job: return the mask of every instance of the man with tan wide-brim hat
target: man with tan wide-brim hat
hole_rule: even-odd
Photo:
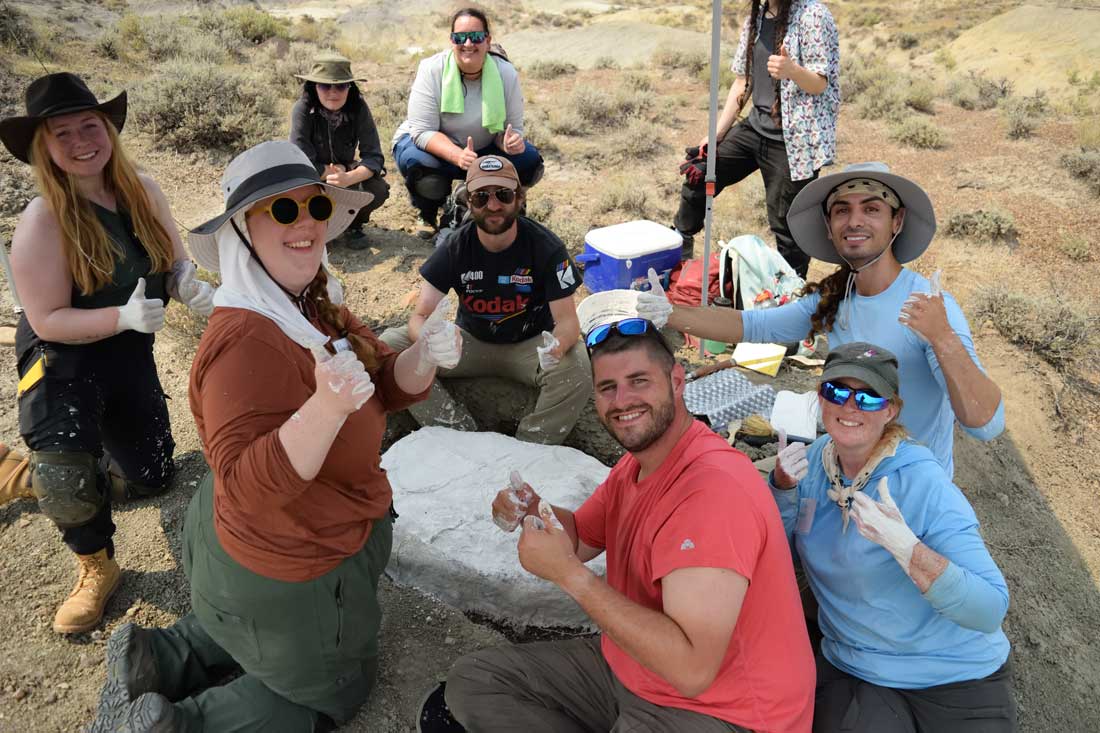
[[[882,162],[851,164],[842,171],[824,176],[804,187],[792,204],[786,218],[798,246],[815,259],[840,265],[839,269],[821,281],[807,285],[801,300],[769,310],[704,309],[675,306],[649,293],[639,294],[638,315],[696,336],[730,342],[793,342],[821,333],[827,335],[831,347],[860,340],[875,343],[898,355],[902,378],[902,421],[911,434],[930,448],[950,476],[953,472],[953,434],[955,421],[971,436],[990,441],[1004,430],[1004,409],[1000,390],[980,366],[966,318],[954,299],[942,290],[938,274],[930,280],[903,265],[918,258],[931,243],[936,229],[934,208],[928,195],[916,182],[894,173]]]

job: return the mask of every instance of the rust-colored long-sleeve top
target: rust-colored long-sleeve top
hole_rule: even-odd
[[[393,493],[379,459],[386,412],[398,411],[426,396],[405,394],[394,381],[395,354],[349,313],[348,329],[373,343],[382,366],[370,375],[377,388],[371,398],[343,424],[317,476],[308,482],[298,477],[278,437],[278,430],[315,391],[314,360],[310,352],[289,339],[272,320],[247,309],[217,308],[209,320],[191,369],[189,398],[207,461],[215,475],[214,519],[217,536],[227,553],[242,565],[266,577],[297,583],[323,575],[364,546],[376,518],[386,516]],[[331,337],[337,335],[319,321],[313,324]]]

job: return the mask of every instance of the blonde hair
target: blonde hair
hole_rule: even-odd
[[[79,194],[74,177],[57,166],[50,156],[47,145],[48,127],[44,121],[35,131],[31,148],[31,159],[40,192],[54,214],[61,229],[63,247],[74,284],[83,295],[89,295],[112,283],[116,259],[122,256],[122,250],[110,237],[96,216],[90,202]],[[119,207],[129,213],[138,240],[150,257],[152,273],[169,272],[173,262],[173,246],[169,234],[159,219],[135,167],[125,154],[113,123],[103,112],[92,111],[103,123],[112,146],[112,154],[103,171],[105,184],[116,196]]]

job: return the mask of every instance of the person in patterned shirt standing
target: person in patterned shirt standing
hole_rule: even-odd
[[[768,219],[778,250],[801,277],[806,278],[810,258],[796,246],[786,222],[787,209],[800,190],[817,176],[820,168],[833,162],[836,146],[836,126],[840,103],[838,31],[829,9],[819,0],[751,0],[750,12],[743,23],[739,43],[731,68],[737,74],[717,124],[715,149],[705,135],[696,150],[688,148],[688,160],[682,167],[685,176],[680,205],[673,227],[684,237],[685,256],[691,256],[694,235],[704,227],[706,154],[716,149],[716,194],[759,170],[764,181]],[[749,103],[749,114],[738,120],[745,103]]]

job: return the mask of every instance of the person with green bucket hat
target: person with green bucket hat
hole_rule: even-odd
[[[368,243],[362,228],[369,220],[372,213],[383,205],[389,194],[389,186],[385,179],[386,171],[377,128],[369,107],[356,83],[367,80],[353,76],[349,59],[335,53],[325,52],[316,56],[308,74],[294,75],[304,82],[301,96],[292,108],[290,140],[305,152],[323,180],[330,185],[361,190],[372,194],[373,200],[361,209],[343,237],[349,249],[365,249]]]

